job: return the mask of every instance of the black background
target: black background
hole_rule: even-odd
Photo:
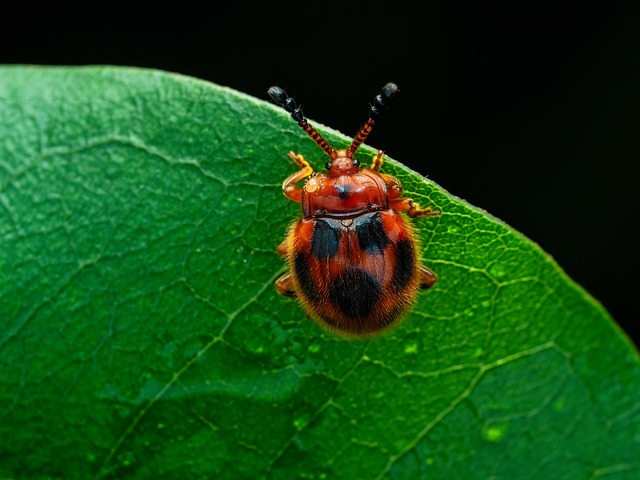
[[[386,81],[395,81],[402,91],[367,142],[437,182],[452,193],[494,214],[540,244],[571,276],[601,302],[638,345],[640,341],[637,312],[638,294],[638,166],[640,154],[640,13],[639,2],[485,2],[483,1],[385,2],[211,3],[194,5],[184,1],[169,4],[34,2],[2,7],[0,35],[0,64],[23,63],[65,65],[108,64],[158,68],[203,78],[266,99],[266,89],[276,83],[299,101],[309,118],[352,135],[364,120],[369,102]]]

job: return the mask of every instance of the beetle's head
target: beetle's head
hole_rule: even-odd
[[[351,156],[349,156],[347,150],[338,150],[328,163],[325,166],[330,177],[335,177],[343,175],[348,175],[358,173],[360,168],[360,162]]]

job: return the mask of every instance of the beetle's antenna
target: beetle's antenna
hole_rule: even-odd
[[[359,147],[365,140],[372,130],[376,120],[382,112],[383,108],[387,107],[388,102],[394,97],[398,90],[398,88],[396,84],[390,82],[385,85],[379,94],[375,97],[374,102],[370,109],[369,117],[358,133],[355,136],[352,143],[346,152],[347,157],[351,158]]]
[[[314,141],[317,145],[325,151],[332,159],[336,157],[336,152],[326,141],[307,121],[303,114],[302,110],[296,104],[295,100],[287,95],[285,91],[279,87],[273,86],[268,89],[269,96],[278,104],[283,107],[302,128]]]

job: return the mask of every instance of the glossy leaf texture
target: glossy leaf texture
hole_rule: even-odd
[[[508,226],[391,160],[382,169],[400,179],[409,197],[443,212],[440,217],[412,220],[420,238],[424,262],[440,276],[436,287],[421,293],[414,310],[399,327],[377,338],[349,341],[325,332],[306,317],[295,301],[277,295],[272,283],[286,268],[275,250],[300,207],[282,197],[280,182],[297,168],[285,154],[292,149],[323,166],[323,154],[282,109],[235,91],[187,77],[157,71],[107,67],[75,68],[3,67],[0,76],[0,478],[131,479],[172,478],[447,479],[634,479],[640,476],[640,368],[638,354],[603,308],[570,279],[538,246]],[[348,145],[346,137],[316,125],[334,144]],[[371,161],[375,151],[364,146],[357,156],[363,163]]]

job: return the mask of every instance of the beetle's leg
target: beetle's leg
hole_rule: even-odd
[[[309,164],[306,160],[301,154],[297,154],[293,151],[289,151],[288,155],[294,162],[295,163],[302,168],[306,168],[307,167],[311,168]],[[312,168],[311,171],[312,173]]]
[[[275,286],[278,292],[282,295],[290,297],[294,297],[296,296],[295,292],[293,288],[292,279],[291,273],[287,273],[276,279]]]
[[[383,157],[383,151],[379,150],[377,155],[371,167],[372,170],[377,171],[379,170],[383,162],[382,155]]]
[[[406,211],[409,216],[413,218],[421,216],[436,216],[440,215],[441,211],[433,211],[428,207],[424,209],[420,209],[419,205],[409,198],[398,198],[402,195],[403,190],[399,182],[393,177],[383,174],[379,174],[383,179],[387,186],[390,203],[390,208],[397,211]]]
[[[297,156],[292,150],[288,155],[301,169],[286,179],[282,185],[283,192],[286,197],[296,202],[300,203],[302,200],[302,189],[294,184],[309,176],[313,173],[313,170],[309,163],[305,160],[303,156],[299,154]]]
[[[403,190],[399,182],[395,178],[385,174],[379,173],[382,178],[387,186],[388,194],[391,201],[401,196],[403,192]]]
[[[279,255],[286,258],[288,255],[288,238],[285,238],[282,243],[278,246],[277,251]]]
[[[291,273],[289,272],[276,279],[275,286],[278,292],[282,295],[290,297],[296,297],[295,292],[293,288],[292,281]],[[283,257],[287,257],[289,248],[288,237],[286,237],[277,248],[277,253]]]
[[[433,272],[426,267],[420,264],[419,268],[420,284],[420,288],[425,289],[432,287],[437,281],[437,277],[434,272]]]
[[[418,204],[409,198],[398,198],[390,201],[390,208],[396,211],[406,211],[409,216],[413,218],[417,217],[426,216],[438,216],[442,213],[439,211],[434,211],[429,207],[424,208],[426,209],[421,209]]]

